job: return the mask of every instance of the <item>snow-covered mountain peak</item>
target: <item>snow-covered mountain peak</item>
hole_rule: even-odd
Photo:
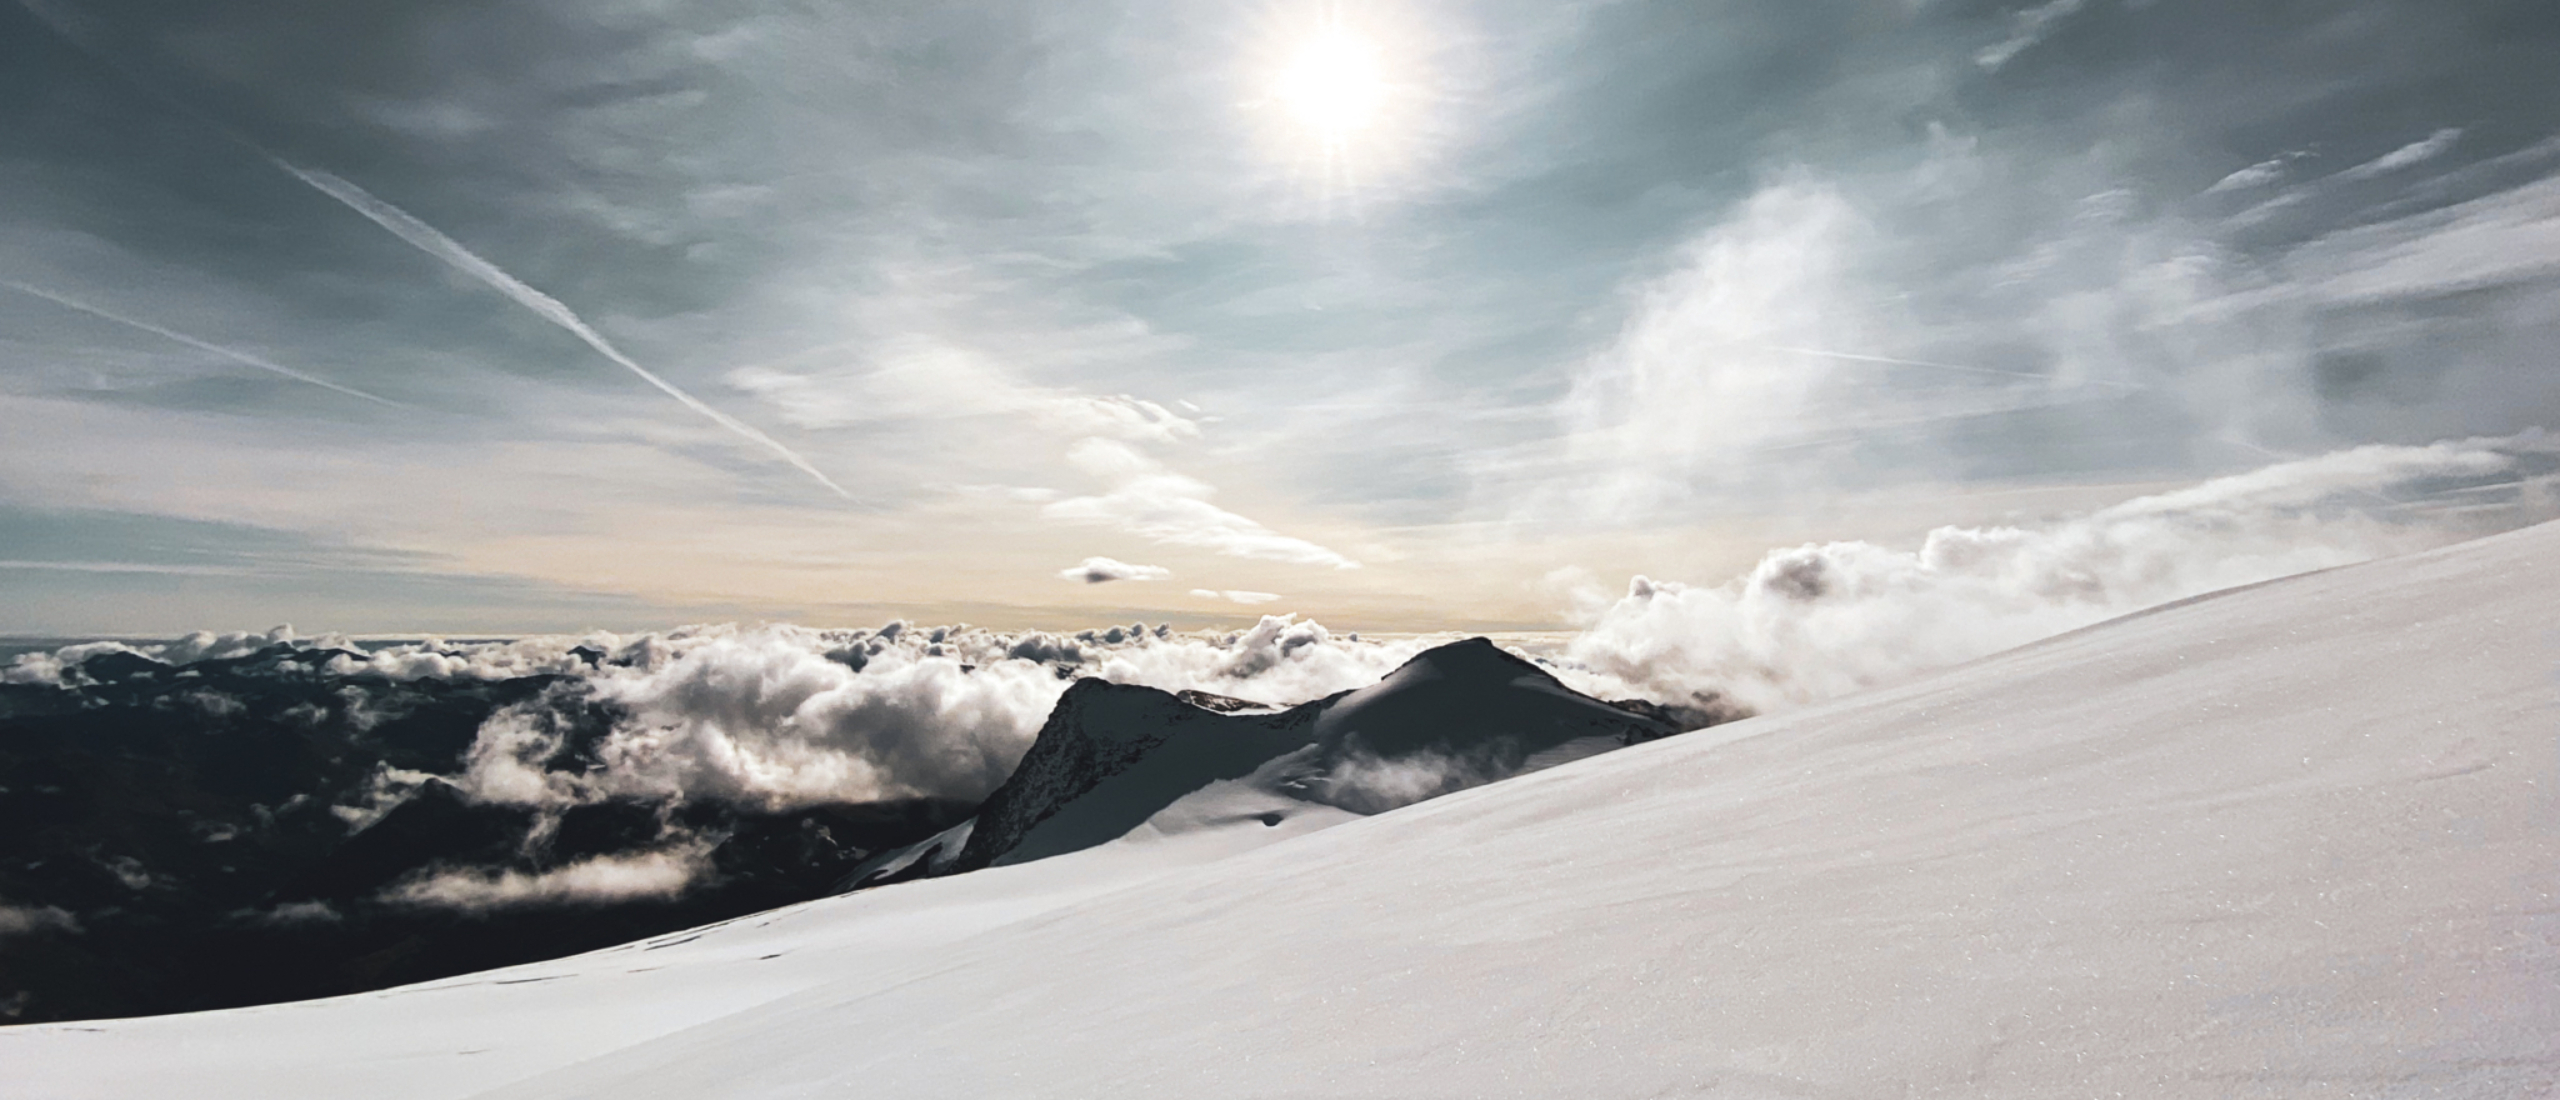
[[[1418,752],[1530,754],[1584,737],[1610,737],[1626,745],[1679,732],[1671,723],[1578,694],[1532,663],[1480,637],[1443,645],[1418,655],[1374,685],[1324,703],[1314,731],[1329,752],[1397,756]]]
[[[1578,695],[1532,663],[1475,637],[1422,652],[1375,685],[1278,711],[1244,712],[1215,697],[1185,697],[1141,686],[1082,680],[1063,696],[1012,776],[989,797],[972,824],[874,859],[853,873],[849,885],[871,885],[1023,862],[1110,843],[1153,823],[1155,833],[1250,822],[1273,828],[1318,806],[1362,816],[1678,731],[1671,722]],[[1349,819],[1337,813],[1321,816],[1329,824]]]

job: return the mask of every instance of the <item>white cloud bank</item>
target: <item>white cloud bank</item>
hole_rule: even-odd
[[[263,633],[197,631],[165,643],[138,646],[116,641],[90,642],[19,655],[10,666],[0,669],[0,683],[51,684],[77,683],[81,680],[80,665],[91,658],[112,653],[133,654],[172,664],[247,656],[262,648],[296,638],[291,626],[280,626]]]
[[[1143,623],[1063,634],[890,624],[862,631],[726,624],[639,635],[546,636],[480,644],[430,641],[340,653],[309,645],[278,659],[306,675],[492,681],[546,673],[561,679],[539,696],[499,711],[483,724],[458,774],[387,773],[339,813],[360,828],[426,782],[449,783],[473,800],[551,810],[609,799],[717,801],[765,810],[915,796],[980,798],[1008,775],[1068,683],[1080,676],[1287,705],[1370,684],[1438,639],[1359,640],[1280,614],[1241,632],[1180,634]],[[1637,579],[1620,599],[1598,594],[1590,626],[1560,650],[1558,675],[1592,695],[1683,703],[1710,692],[1757,710],[1779,709],[1903,678],[2200,592],[2437,544],[2560,515],[2560,446],[2535,436],[2353,449],[2210,481],[2090,513],[2002,527],[1942,527],[1911,548],[1847,541],[1774,550],[1749,574],[1715,586]],[[669,848],[644,863],[561,869],[535,876],[456,870],[402,887],[416,903],[488,904],[681,886],[682,850]],[[161,645],[94,643],[21,656],[6,674],[13,683],[78,685],[84,659],[123,651],[174,661],[251,652],[291,638],[282,627],[268,634],[200,635]],[[1254,601],[1266,594],[1200,589],[1201,598]]]
[[[1291,616],[1266,616],[1254,628],[1237,633],[1180,635],[1139,625],[1065,635],[995,632],[962,627],[915,629],[896,622],[877,630],[814,630],[785,626],[712,626],[641,636],[547,637],[469,646],[407,645],[329,662],[331,674],[494,679],[544,671],[569,677],[537,699],[500,711],[484,723],[454,784],[467,798],[553,809],[608,799],[716,800],[763,809],[917,796],[980,798],[1006,778],[1073,677],[1092,676],[1175,691],[1194,689],[1271,704],[1294,703],[1373,683],[1429,643],[1415,639],[1383,644],[1345,639]],[[350,820],[374,818],[416,785],[404,774],[368,806],[343,808]]]
[[[2538,438],[2445,443],[2424,447],[2368,446],[2237,475],[2038,526],[1936,529],[1915,550],[1843,541],[1771,551],[1748,575],[1709,588],[1639,578],[1567,648],[1568,659],[1618,690],[1669,702],[1713,691],[1765,712],[1904,679],[2186,596],[2429,546],[2560,515],[2552,474],[2555,451]]]

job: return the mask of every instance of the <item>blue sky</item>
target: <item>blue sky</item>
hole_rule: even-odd
[[[506,632],[744,617],[866,623],[890,616],[1011,626],[1225,620],[1283,608],[1373,630],[1556,623],[1556,576],[1725,578],[1772,546],[1819,538],[1908,539],[1936,524],[2030,521],[2294,454],[2522,431],[2560,420],[2560,16],[2547,3],[1843,0],[1828,2],[974,4],[102,2],[12,0],[0,12],[0,578],[1,633],[163,632],[199,627]],[[1096,555],[1170,575],[1092,585],[1059,574]]]

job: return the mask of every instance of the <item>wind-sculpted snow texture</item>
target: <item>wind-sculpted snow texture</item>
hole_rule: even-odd
[[[0,1093],[49,1100],[143,1096],[686,1100],[841,1095],[1010,1097],[1906,1097],[2530,1097],[2560,1087],[2560,931],[2550,874],[2559,863],[2560,527],[2544,526],[2464,545],[2226,592],[2073,633],[1896,687],[1625,749],[1314,832],[1205,815],[1055,858],[871,890],[554,962],[330,1001],[157,1019],[0,1029]]]

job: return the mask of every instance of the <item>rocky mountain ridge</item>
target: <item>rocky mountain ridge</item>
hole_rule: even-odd
[[[1217,784],[1256,780],[1263,791],[1290,801],[1366,815],[1601,751],[1666,737],[1739,714],[1602,701],[1575,692],[1532,663],[1478,637],[1428,649],[1374,685],[1276,711],[1254,711],[1233,701],[1086,678],[1063,695],[1019,766],[964,825],[900,851],[885,853],[856,869],[843,886],[857,889],[1057,855],[1117,839],[1188,796]],[[1290,812],[1283,807],[1255,815],[1269,826]]]

